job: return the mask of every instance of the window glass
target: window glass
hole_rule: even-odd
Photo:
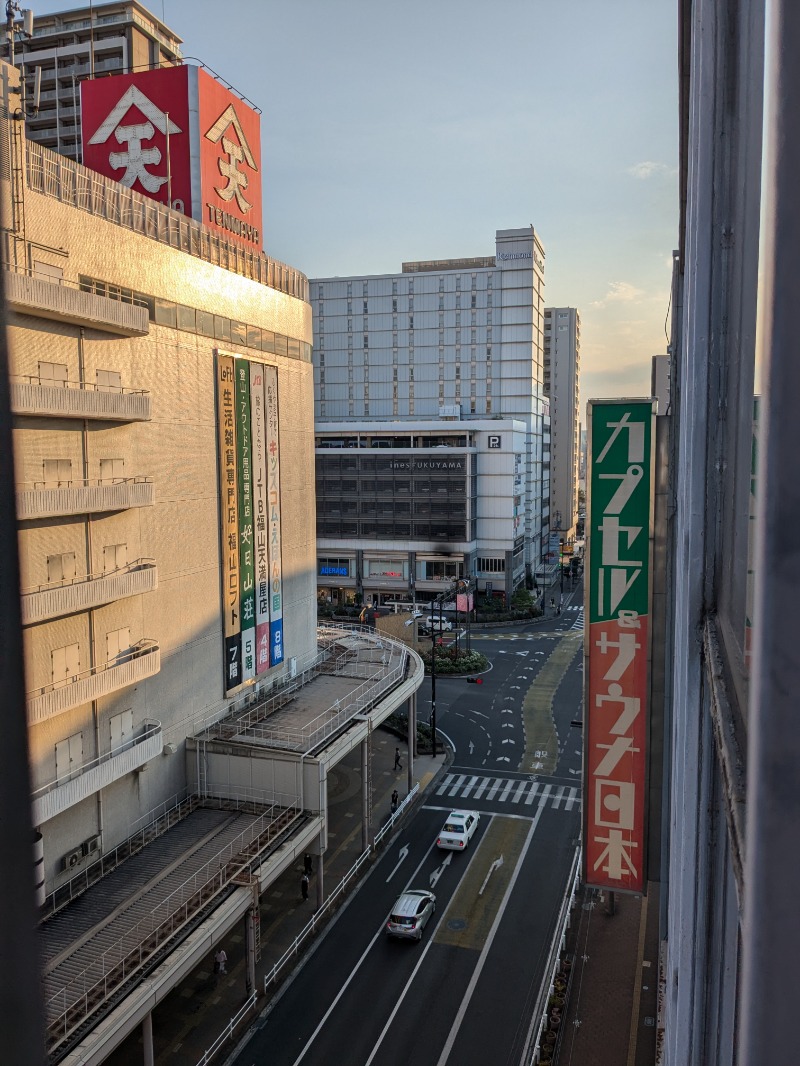
[[[154,299],[155,322],[159,324],[176,328],[177,326],[177,311],[175,303],[159,299]]]
[[[196,312],[194,308],[179,304],[177,307],[177,328],[186,331],[194,333],[196,330]]]
[[[262,331],[260,328],[248,325],[246,328],[246,342],[249,347],[261,350],[262,346]]]
[[[197,332],[205,336],[214,337],[214,315],[210,313],[200,310],[196,310],[196,320]]]

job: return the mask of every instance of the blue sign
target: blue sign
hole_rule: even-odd
[[[349,567],[341,567],[319,566],[319,576],[334,576],[349,577]]]

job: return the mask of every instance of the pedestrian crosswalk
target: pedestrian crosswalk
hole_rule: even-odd
[[[578,614],[575,621],[570,628],[573,630],[584,631],[584,610],[583,606],[578,608]]]
[[[549,806],[555,809],[571,810],[580,805],[579,790],[575,787],[539,782],[521,778],[510,778],[464,774],[447,774],[437,788],[435,794],[450,799],[468,800],[472,802],[483,801],[494,801],[527,807],[535,803],[539,806]]]

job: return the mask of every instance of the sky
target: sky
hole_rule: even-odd
[[[149,8],[183,39],[183,54],[205,63],[261,109],[265,251],[313,277],[398,272],[403,261],[493,255],[495,230],[533,224],[546,249],[546,305],[578,307],[581,317],[582,407],[590,397],[650,394],[650,356],[665,352],[672,250],[678,243],[678,189],[677,0],[227,0],[150,0]],[[69,0],[42,0],[32,5],[38,15],[69,8]]]

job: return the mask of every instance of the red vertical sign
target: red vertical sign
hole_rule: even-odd
[[[651,400],[589,401],[590,462],[587,525],[586,605],[588,625],[585,632],[584,791],[584,878],[587,884],[618,891],[643,891],[645,884],[645,823],[647,780],[654,457],[654,406]]]

